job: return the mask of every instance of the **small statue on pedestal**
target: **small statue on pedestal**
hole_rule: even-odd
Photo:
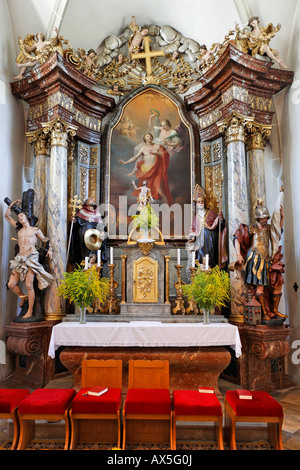
[[[225,224],[222,213],[217,214],[212,210],[205,208],[205,202],[206,196],[202,188],[197,184],[195,188],[193,200],[196,202],[196,213],[190,231],[188,243],[190,244],[194,243],[194,250],[199,263],[204,264],[208,258],[210,269],[219,264],[220,264],[220,268],[225,266],[227,259],[225,247],[225,237],[226,231]],[[219,233],[219,223],[221,225],[220,236]]]
[[[278,246],[278,237],[280,240],[281,232],[283,225],[284,215],[282,205],[277,210],[279,217],[274,213],[270,224],[267,223],[270,218],[268,209],[264,206],[262,201],[258,201],[255,211],[256,224],[248,226],[241,224],[239,228],[234,235],[234,244],[237,255],[237,262],[244,266],[245,273],[244,280],[262,307],[263,321],[267,322],[273,319],[285,319],[287,316],[279,312],[278,309],[282,291],[284,266],[282,260],[281,246]],[[272,252],[271,257],[269,251],[269,246],[271,242]]]
[[[15,259],[11,261],[10,265],[12,272],[7,285],[21,300],[19,307],[23,307],[28,303],[27,312],[22,316],[21,320],[36,321],[42,320],[34,318],[34,309],[36,296],[34,282],[37,280],[39,290],[44,290],[52,283],[53,279],[52,275],[48,273],[40,262],[37,247],[38,240],[47,245],[46,250],[46,256],[52,259],[52,250],[48,239],[39,228],[32,225],[32,211],[34,194],[33,190],[23,193],[23,198],[10,203],[5,214],[5,219],[16,229],[18,236],[18,244]],[[18,285],[20,281],[25,283],[27,290],[26,296]],[[15,221],[11,216],[12,211],[17,212],[18,221]],[[22,209],[17,205],[22,203]],[[7,197],[5,202],[8,202]]]

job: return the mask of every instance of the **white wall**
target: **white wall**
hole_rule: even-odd
[[[289,321],[292,329],[291,340],[291,353],[289,359],[289,372],[291,376],[296,382],[300,382],[300,364],[296,364],[300,359],[300,351],[297,353],[295,346],[300,350],[300,308],[299,302],[300,286],[300,212],[299,208],[300,194],[300,90],[300,3],[298,0],[298,5],[291,26],[292,31],[288,59],[288,63],[291,69],[295,72],[294,83],[285,96],[282,109],[281,131],[282,145],[283,175],[285,183],[285,261],[286,265],[285,284],[285,298],[286,306],[289,312]],[[299,289],[296,293],[293,287],[295,283],[299,284]],[[298,340],[299,345],[295,344]]]
[[[22,196],[23,184],[24,124],[23,105],[11,95],[10,82],[15,73],[14,60],[16,56],[13,44],[9,14],[5,0],[0,0],[0,16],[1,20],[0,37],[0,136],[1,162],[0,185],[0,341],[4,340],[4,333],[3,326],[8,324],[16,315],[16,298],[11,292],[7,292],[6,285],[9,275],[9,261],[13,256],[14,242],[10,239],[15,236],[15,230],[3,219],[7,207],[3,200],[7,196],[13,200]],[[0,342],[0,380],[6,377],[12,369],[10,362],[9,355],[3,353],[3,343]]]

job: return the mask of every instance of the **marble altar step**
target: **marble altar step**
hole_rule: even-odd
[[[172,315],[169,313],[155,312],[151,312],[147,313],[144,312],[140,313],[121,313],[116,315],[102,314],[86,314],[86,322],[126,322],[139,321],[144,322],[146,321],[166,323],[203,323],[203,315]],[[222,315],[210,315],[210,323],[228,323],[228,320]],[[61,321],[79,322],[79,314],[67,314]]]

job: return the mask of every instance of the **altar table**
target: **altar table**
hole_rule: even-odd
[[[55,356],[56,349],[62,346],[67,346],[60,353],[60,362],[72,373],[74,380],[74,388],[79,389],[81,385],[81,365],[83,359],[121,359],[123,363],[123,394],[127,393],[128,385],[128,364],[130,359],[169,360],[170,382],[170,394],[176,389],[194,389],[200,386],[214,387],[215,391],[219,395],[218,380],[220,375],[231,362],[231,353],[223,346],[230,346],[235,352],[236,357],[241,357],[241,343],[238,328],[233,325],[226,323],[204,325],[203,323],[195,324],[144,322],[123,323],[111,322],[89,322],[83,325],[78,323],[68,322],[63,322],[53,327],[48,353],[51,357]]]
[[[235,352],[237,358],[241,356],[241,343],[238,329],[236,326],[226,323],[213,324],[205,325],[202,323],[193,324],[149,322],[137,321],[139,322],[126,322],[122,323],[112,322],[90,322],[83,324],[67,322],[63,322],[53,327],[49,347],[49,356],[55,358],[55,350],[61,346],[102,347],[164,347],[162,348],[179,347],[230,346]]]

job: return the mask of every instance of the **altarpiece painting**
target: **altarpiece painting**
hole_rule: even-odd
[[[108,205],[109,210],[108,219],[108,238],[126,239],[130,232],[131,216],[136,213],[138,189],[146,180],[152,196],[152,206],[162,219],[162,213],[167,217],[164,221],[163,234],[166,238],[176,237],[181,238],[188,232],[191,221],[191,210],[192,192],[194,184],[194,163],[192,157],[195,138],[193,127],[185,115],[183,105],[169,93],[155,87],[147,87],[124,100],[120,105],[115,116],[107,126],[106,159],[103,173],[108,176],[104,181],[105,194],[102,198]],[[144,150],[147,134],[151,135],[152,141],[159,154],[147,160]]]

